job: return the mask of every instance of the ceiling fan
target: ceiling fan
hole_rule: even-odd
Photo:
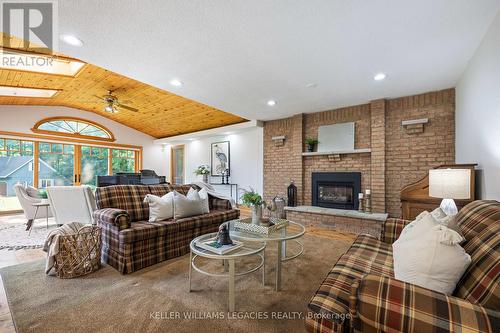
[[[122,104],[115,95],[111,94],[114,93],[110,90],[107,95],[101,96],[97,96],[95,95],[93,96],[97,98],[104,101],[105,103],[104,111],[113,114],[118,112],[119,110],[117,109],[123,109],[128,110],[134,112],[139,112],[139,110],[135,108]]]

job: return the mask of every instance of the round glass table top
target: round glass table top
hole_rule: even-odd
[[[207,241],[211,239],[215,239],[218,233],[210,233],[198,237],[192,240],[190,244],[190,248],[192,252],[198,255],[206,258],[227,259],[251,255],[258,253],[265,249],[266,245],[261,239],[261,244],[257,243],[252,243],[248,244],[246,243],[241,247],[239,248],[224,254],[218,254],[214,252],[204,249],[196,245],[197,242],[202,242]]]
[[[251,241],[260,241],[260,242],[289,240],[301,237],[305,232],[305,227],[297,222],[289,221],[288,225],[272,233],[268,234],[261,234],[252,232],[237,230],[234,227],[234,222],[239,220],[232,220],[228,222],[230,226],[230,236],[240,240]]]

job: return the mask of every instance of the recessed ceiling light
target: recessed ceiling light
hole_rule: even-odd
[[[315,83],[310,83],[306,84],[306,87],[309,88],[313,88],[317,87],[317,84]]]
[[[374,80],[379,81],[381,81],[385,79],[386,78],[386,74],[384,73],[379,73],[374,76]]]
[[[183,85],[183,84],[180,80],[176,79],[174,79],[170,81],[170,83],[172,86],[179,87]]]
[[[73,35],[68,34],[64,34],[60,36],[61,40],[70,45],[79,47],[83,46],[83,41],[75,36]]]
[[[278,103],[274,100],[269,100],[268,102],[267,100],[267,105],[270,106],[274,106]]]

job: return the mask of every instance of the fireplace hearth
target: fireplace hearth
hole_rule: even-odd
[[[321,207],[353,210],[357,210],[359,206],[358,195],[361,191],[361,173],[357,172],[312,172],[312,205]]]

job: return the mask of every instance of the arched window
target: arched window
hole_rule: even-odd
[[[44,119],[36,123],[32,130],[32,132],[70,137],[76,137],[96,140],[115,141],[113,134],[108,129],[103,126],[91,121],[72,117],[53,117]]]

